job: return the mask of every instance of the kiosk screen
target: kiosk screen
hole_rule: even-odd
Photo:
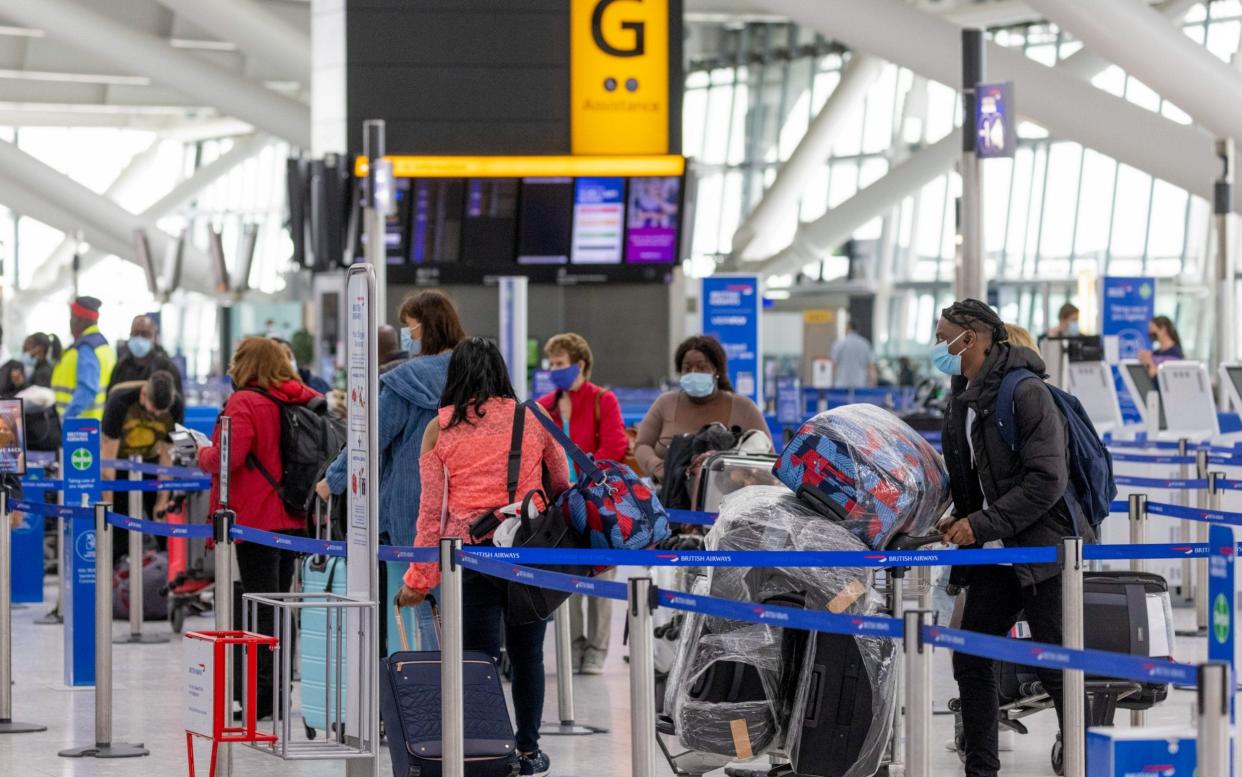
[[[1146,408],[1149,395],[1154,392],[1159,393],[1154,380],[1148,375],[1147,368],[1140,364],[1127,364],[1125,368],[1139,395],[1135,400],[1142,408]],[[1160,403],[1159,430],[1167,429],[1167,424],[1162,403]]]

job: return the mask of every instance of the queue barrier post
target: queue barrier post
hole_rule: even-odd
[[[903,639],[905,674],[905,695],[907,703],[905,753],[906,777],[932,777],[931,756],[932,677],[932,646],[924,642],[923,627],[929,624],[930,611],[921,609],[904,612],[903,617],[904,634]]]
[[[145,598],[144,573],[144,534],[131,528],[128,532],[128,575],[129,581],[128,604],[129,636],[114,639],[115,644],[158,644],[167,643],[171,638],[166,634],[144,634]],[[144,516],[143,503],[143,492],[135,490],[128,493],[128,516],[141,520]],[[132,482],[142,480],[142,473],[131,469],[128,473],[128,479]],[[141,462],[141,457],[131,455],[130,462]]]
[[[1203,775],[1231,775],[1230,700],[1232,696],[1233,681],[1229,664],[1225,662],[1209,662],[1199,665],[1197,695],[1198,731],[1196,746],[1197,765],[1196,773]]]
[[[1061,568],[1063,645],[1067,648],[1083,649],[1083,545],[1081,537],[1068,537],[1063,539],[1060,556]],[[1085,678],[1081,670],[1063,670],[1063,693],[1064,722],[1062,735],[1063,743],[1063,777],[1085,777]]]
[[[228,461],[231,461],[231,416],[221,416],[219,420],[220,428],[220,455],[219,494],[220,508],[212,517],[214,532],[214,591],[213,598],[214,624],[216,631],[231,631],[235,630],[234,615],[234,552],[231,531],[237,515],[229,508],[231,493]],[[225,649],[229,656],[223,667],[224,681],[222,706],[225,718],[224,725],[231,728],[234,724],[233,699],[234,694],[233,655],[236,647],[230,646]],[[233,760],[232,744],[222,742],[218,751],[216,765],[216,777],[231,777]]]
[[[441,576],[441,611],[442,623],[441,646],[441,716],[443,777],[465,777],[464,744],[464,684],[462,664],[463,658],[463,612],[462,567],[457,558],[462,546],[460,538],[441,538],[439,549],[439,564]]]
[[[39,724],[12,721],[12,645],[11,641],[12,557],[11,530],[9,515],[7,489],[0,489],[0,734],[43,732],[47,727]]]
[[[654,653],[652,613],[655,607],[655,589],[649,576],[629,579],[627,615],[629,639],[629,675],[631,731],[631,776],[636,777],[654,777],[656,762],[656,731]]]
[[[553,620],[555,647],[559,723],[545,724],[540,728],[540,735],[561,735],[570,736],[606,733],[607,729],[577,723],[573,689],[574,685],[573,675],[574,671],[572,655],[572,639],[569,607],[579,605],[575,598],[571,597],[561,604],[554,613]]]
[[[53,609],[34,622],[38,625],[63,625],[63,618],[61,607],[65,597],[66,576],[63,572],[64,560],[64,553],[63,542],[65,525],[63,516],[57,516],[54,546],[57,560],[56,564],[58,581],[57,590],[57,599]],[[55,470],[58,477],[64,478],[63,461],[63,451],[57,451]],[[57,505],[64,505],[64,489],[57,489]]]
[[[1129,541],[1131,545],[1144,545],[1147,541],[1146,533],[1147,513],[1147,496],[1143,494],[1131,494],[1129,498]],[[1135,727],[1141,727],[1144,723],[1146,715],[1144,710],[1134,709],[1130,711],[1131,725]],[[1130,572],[1145,573],[1145,562],[1140,559],[1130,559]],[[1178,446],[1183,446],[1186,441],[1182,440]],[[1178,493],[1185,495],[1184,491]],[[1184,526],[1189,522],[1183,522]]]
[[[1181,575],[1180,598],[1187,603],[1193,602],[1193,559],[1185,558],[1181,560]],[[1178,529],[1180,540],[1188,544],[1193,541],[1195,530],[1191,523],[1182,521]],[[1189,441],[1183,438],[1178,441],[1178,456],[1187,457],[1192,452]],[[1178,503],[1187,507],[1191,506],[1191,496],[1188,490],[1177,491]],[[1193,450],[1196,472],[1202,462],[1206,460],[1207,451],[1202,449]],[[1179,476],[1183,479],[1190,479],[1190,464],[1180,464],[1179,469]]]
[[[94,744],[63,750],[57,754],[62,757],[124,758],[150,755],[141,743],[112,742],[112,641],[111,637],[112,593],[111,563],[112,553],[112,527],[107,521],[108,503],[97,503],[94,508],[95,530],[95,679]]]

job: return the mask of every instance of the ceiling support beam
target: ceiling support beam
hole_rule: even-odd
[[[1180,124],[1107,93],[1075,77],[1040,64],[1017,52],[990,43],[987,54],[989,80],[1013,80],[1018,86],[1017,106],[1024,116],[1048,129],[1055,137],[1072,140],[1210,200],[1218,165],[1211,136],[1201,128]],[[783,14],[853,48],[874,55],[945,84],[956,85],[960,79],[960,29],[949,22],[920,11],[899,0],[869,0],[864,4],[849,0],[817,0],[816,4],[793,0],[755,0],[764,7]],[[1235,211],[1242,198],[1235,197]]]
[[[33,217],[69,234],[81,230],[93,246],[136,263],[132,242],[133,231],[140,229],[147,231],[154,257],[163,257],[173,238],[157,228],[155,220],[136,215],[68,177],[9,142],[0,142],[0,201],[15,211]],[[208,259],[203,252],[187,244],[182,279],[182,289],[210,293],[214,287]]]
[[[236,44],[245,54],[280,68],[289,78],[308,84],[311,68],[311,42],[308,30],[300,30],[283,18],[254,0],[158,0],[161,4],[223,40]]]
[[[1031,5],[1104,57],[1151,87],[1163,97],[1171,101],[1218,137],[1242,138],[1242,83],[1234,69],[1168,23],[1164,16],[1144,4],[1126,0],[1093,0],[1089,4],[1069,0],[1031,0]]]
[[[302,148],[309,148],[311,120],[309,106],[211,64],[187,51],[175,49],[159,37],[135,30],[98,11],[74,0],[0,0],[0,12],[11,21],[44,30],[47,35],[64,41],[127,70],[178,91]]]
[[[806,265],[822,259],[825,253],[846,241],[859,226],[881,215],[948,170],[960,155],[961,139],[960,130],[955,130],[938,142],[914,152],[908,159],[892,168],[886,175],[830,210],[819,219],[800,225],[794,241],[790,246],[758,265],[758,271],[766,275],[796,272]],[[741,267],[750,269],[751,265],[743,263]]]
[[[782,218],[787,218],[790,212],[797,213],[798,204],[808,179],[815,168],[827,160],[846,120],[862,103],[868,91],[883,70],[883,62],[866,54],[853,57],[845,68],[836,87],[829,96],[788,159],[781,167],[760,201],[734,234],[731,254],[734,259],[744,256],[755,239],[773,230]]]

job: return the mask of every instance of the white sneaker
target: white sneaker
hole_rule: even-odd
[[[581,668],[581,674],[586,675],[600,675],[603,673],[606,654],[594,649],[588,649],[584,655]]]

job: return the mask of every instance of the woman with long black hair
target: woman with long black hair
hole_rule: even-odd
[[[464,340],[452,351],[438,417],[424,433],[420,466],[423,482],[414,546],[435,547],[442,537],[459,537],[467,544],[491,545],[491,534],[472,539],[469,528],[476,519],[511,503],[508,487],[508,461],[518,403],[499,349],[486,339],[475,337]],[[507,602],[505,585],[468,569],[463,572],[464,649],[485,651],[499,663],[502,634],[513,669],[512,691],[517,728],[516,737],[523,776],[547,773],[550,759],[538,748],[545,687],[543,648],[546,622],[526,623],[506,622]],[[542,487],[545,468],[554,496],[569,487],[566,455],[527,408],[519,411],[524,414],[517,498]],[[406,573],[399,601],[404,607],[419,604],[440,579],[435,563],[412,563]]]

